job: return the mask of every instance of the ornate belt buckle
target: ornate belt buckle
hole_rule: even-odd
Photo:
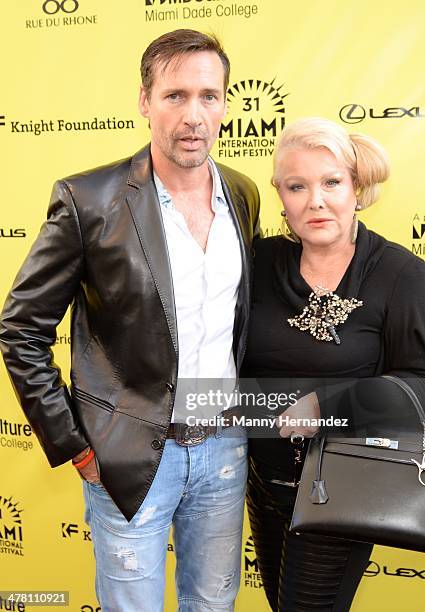
[[[175,441],[178,445],[185,446],[194,446],[199,444],[203,442],[208,436],[207,432],[205,428],[199,425],[194,425],[192,426],[183,426],[177,430]]]

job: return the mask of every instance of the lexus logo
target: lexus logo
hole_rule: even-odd
[[[341,108],[339,115],[340,119],[346,123],[353,124],[358,123],[365,119],[366,115],[366,109],[362,106],[358,104],[348,104]]]
[[[389,576],[408,578],[417,578],[425,580],[425,570],[418,570],[414,568],[407,568],[403,567],[394,569],[389,568],[387,565],[382,565],[382,574]],[[370,560],[366,569],[363,576],[372,577],[376,576],[381,573],[381,567],[375,562]]]
[[[410,108],[400,107],[388,107],[382,110],[377,110],[373,108],[365,109],[362,105],[356,104],[348,104],[341,108],[339,115],[340,119],[346,123],[353,124],[363,121],[367,116],[372,119],[400,119],[405,117],[416,118],[424,118],[425,116],[421,111],[420,106],[414,106]]]
[[[378,575],[380,572],[380,567],[377,563],[373,561],[369,561],[366,569],[364,573],[364,575],[370,577]]]

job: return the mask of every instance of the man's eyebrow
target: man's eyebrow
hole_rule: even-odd
[[[169,87],[162,92],[162,95],[178,94],[182,94],[186,93],[187,90],[183,88],[177,88]],[[201,94],[203,95],[208,94],[214,94],[218,96],[222,93],[222,90],[221,90],[217,88],[205,88],[201,90]]]
[[[167,95],[173,93],[181,94],[184,93],[185,90],[181,88],[175,87],[177,88],[170,87],[163,91],[163,95]]]
[[[202,91],[202,93],[213,93],[218,95],[222,93],[222,90],[215,88],[204,88]]]

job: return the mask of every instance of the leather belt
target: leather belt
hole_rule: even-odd
[[[218,424],[210,425],[188,425],[184,423],[171,423],[167,432],[167,439],[174,439],[180,446],[193,446],[201,443],[210,436],[216,434],[221,428],[225,428],[235,426],[234,417],[240,417],[241,413],[237,409],[233,408],[220,413],[216,418]]]

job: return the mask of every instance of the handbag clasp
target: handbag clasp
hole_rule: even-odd
[[[386,448],[398,449],[398,441],[396,440],[391,440],[387,438],[380,438],[377,437],[373,438],[366,438],[366,445],[370,446],[374,446]]]

